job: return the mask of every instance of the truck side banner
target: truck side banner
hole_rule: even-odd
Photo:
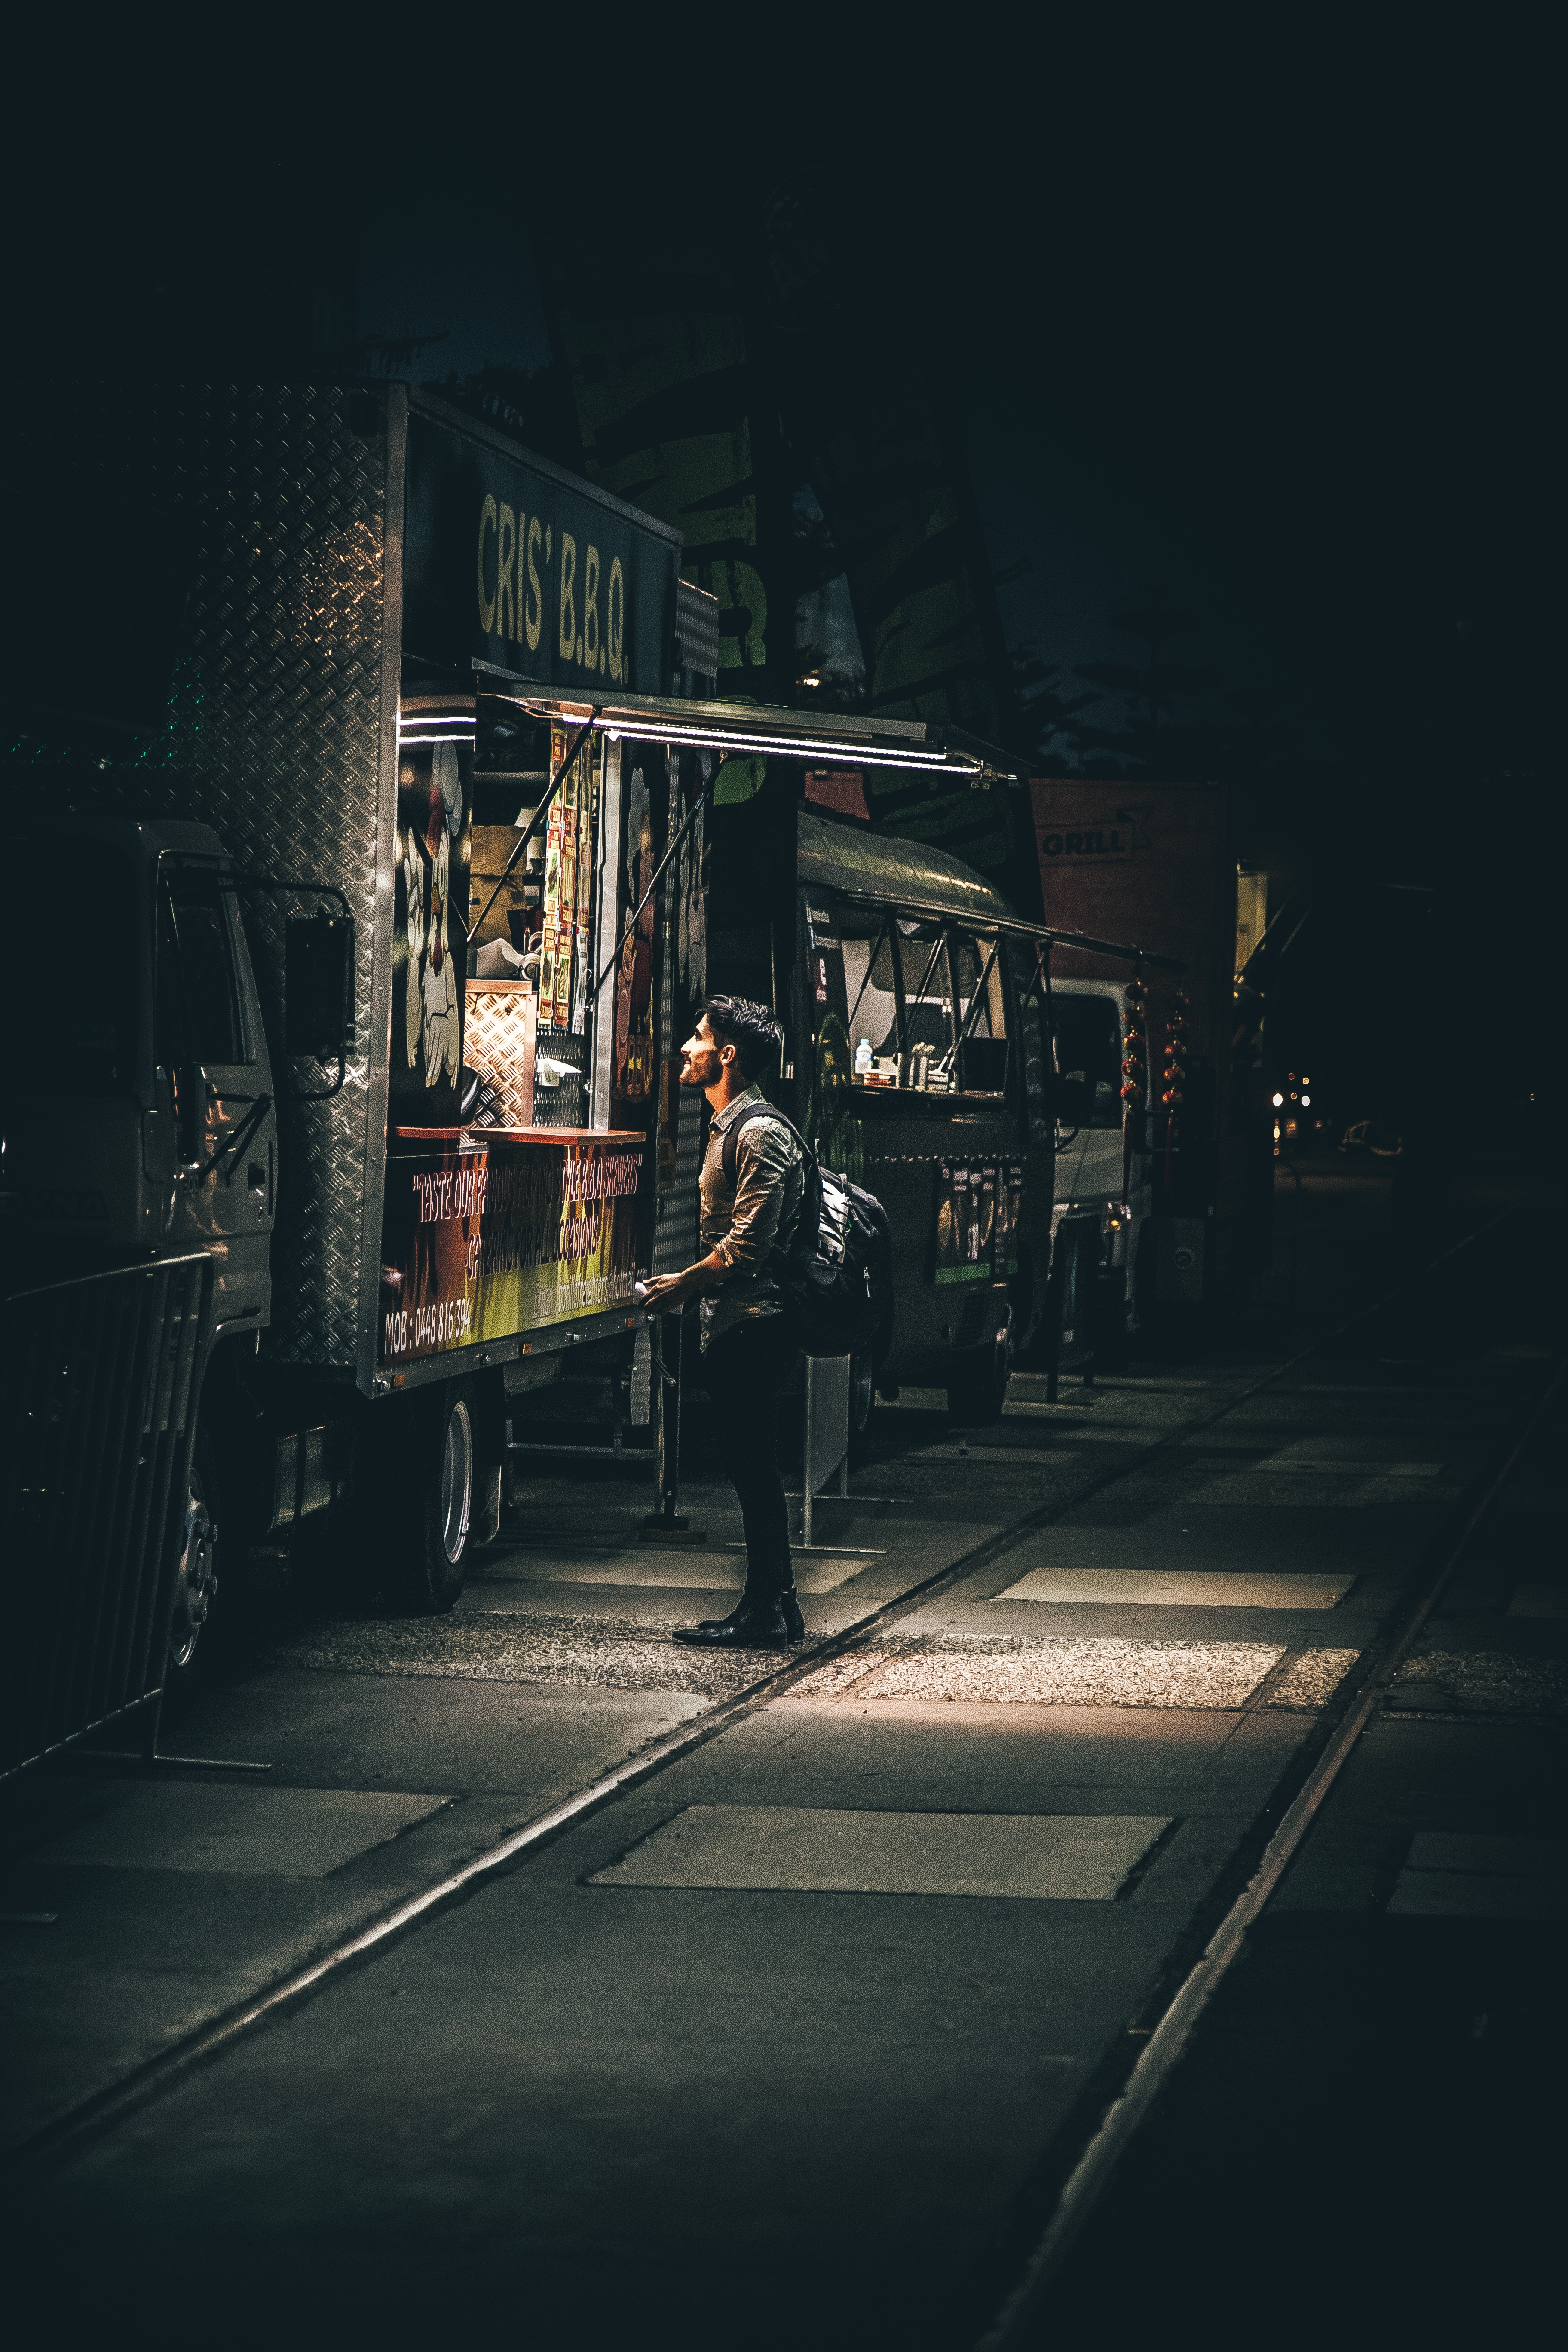
[[[586,696],[613,690],[653,694],[668,691],[679,540],[608,498],[599,501],[584,487],[415,410],[409,416],[404,588],[404,646],[408,656],[463,673],[476,658],[540,684]]]
[[[385,1367],[511,1337],[525,1331],[632,1305],[634,1284],[647,1270],[647,1249],[639,1249],[636,1208],[644,1144],[640,1137],[616,1135],[548,1142],[499,1139],[481,1151],[446,1150],[389,1160],[385,1183],[378,1357]]]

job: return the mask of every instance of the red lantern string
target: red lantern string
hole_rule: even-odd
[[[1123,1154],[1121,1196],[1124,1207],[1129,1200],[1131,1188],[1131,1171],[1136,1116],[1147,1091],[1146,1003],[1144,987],[1141,981],[1133,981],[1127,989],[1127,1024],[1123,1038],[1121,1097],[1123,1104]]]
[[[1161,1102],[1166,1112],[1164,1181],[1169,1185],[1173,1152],[1177,1144],[1180,1109],[1184,1098],[1185,1065],[1189,1030],[1186,1016],[1191,1005],[1184,991],[1175,992],[1171,1017],[1166,1024],[1166,1042]]]

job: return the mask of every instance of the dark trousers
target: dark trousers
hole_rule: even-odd
[[[747,1592],[765,1599],[793,1587],[784,1486],[777,1463],[778,1397],[794,1364],[795,1349],[786,1338],[783,1316],[770,1316],[731,1328],[710,1342],[702,1359],[703,1377],[710,1398],[718,1462],[736,1490],[742,1511],[747,1551]]]

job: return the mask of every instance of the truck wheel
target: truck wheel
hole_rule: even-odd
[[[398,1594],[419,1615],[449,1611],[462,1592],[473,1538],[478,1463],[476,1400],[471,1382],[458,1380],[437,1391],[421,1416],[417,1432],[409,1432],[405,1477],[395,1481],[401,1504],[389,1528]]]
[[[186,1704],[194,1693],[211,1654],[210,1634],[204,1639],[217,1587],[216,1487],[210,1450],[202,1432],[198,1430],[188,1479],[185,1508],[174,1538],[179,1547],[176,1587],[163,1682],[165,1696],[174,1707]]]
[[[947,1383],[949,1420],[956,1427],[993,1426],[1002,1416],[1011,1376],[1012,1361],[1011,1318],[999,1328],[990,1346],[966,1350],[955,1359]]]

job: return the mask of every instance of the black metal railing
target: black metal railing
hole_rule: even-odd
[[[79,1277],[5,1298],[0,1311],[0,1779],[142,1709],[153,1715],[163,1682],[195,1413],[212,1315],[213,1265],[207,1253]]]

